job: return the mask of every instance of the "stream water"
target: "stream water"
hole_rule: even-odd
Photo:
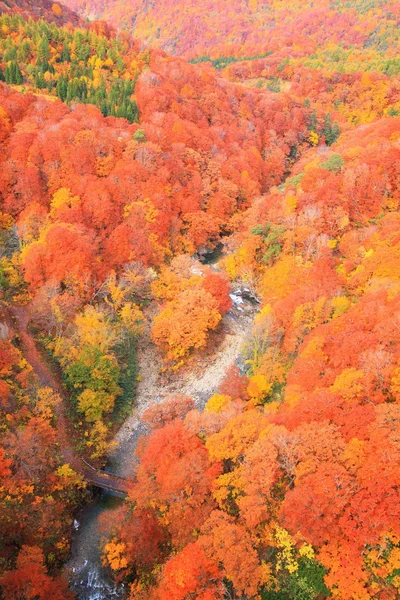
[[[108,492],[103,492],[90,504],[83,509],[77,517],[78,528],[73,537],[70,561],[67,566],[71,589],[79,600],[116,600],[124,597],[126,590],[123,585],[119,586],[115,585],[109,573],[101,564],[100,550],[103,533],[100,524],[102,515],[109,514],[123,503],[123,499],[116,497]],[[111,515],[107,522],[111,523]]]

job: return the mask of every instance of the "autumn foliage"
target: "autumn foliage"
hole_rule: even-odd
[[[232,590],[252,599],[280,592],[290,599],[305,591],[307,598],[332,596],[344,600],[379,597],[384,589],[394,599],[398,594],[397,559],[400,540],[398,502],[399,445],[398,290],[397,238],[398,222],[398,159],[399,119],[388,118],[348,132],[330,149],[310,149],[295,166],[290,178],[251,205],[231,243],[232,253],[221,261],[230,276],[256,287],[263,301],[247,350],[247,378],[233,369],[202,412],[191,409],[187,400],[168,401],[164,426],[155,430],[139,449],[138,485],[133,489],[114,536],[118,541],[131,517],[130,511],[152,497],[158,523],[173,547],[156,582],[148,589],[140,578],[130,597],[158,597],[167,590],[177,597],[187,589],[198,595],[196,578],[188,558],[201,546],[207,559],[202,572],[217,566],[211,599]],[[171,443],[178,438],[196,434],[201,441],[195,456],[186,462],[183,446],[173,474],[169,471],[169,460]],[[169,490],[177,484],[182,493],[178,511]],[[193,469],[203,468],[202,485],[191,483]],[[184,574],[177,587],[174,570],[180,568]],[[161,542],[160,551],[167,552],[168,546]],[[187,470],[181,481],[183,464]]]
[[[60,573],[68,557],[74,511],[88,498],[83,474],[74,468],[76,453],[100,467],[106,463],[113,434],[134,406],[137,383],[146,389],[146,371],[139,360],[150,347],[153,366],[176,391],[163,403],[153,402],[142,415],[143,435],[131,460],[134,473],[125,502],[104,517],[110,521],[101,548],[103,569],[125,586],[130,600],[218,600],[240,598],[259,600],[345,600],[394,599],[400,596],[400,406],[400,123],[397,3],[323,1],[217,3],[69,0],[67,4],[91,16],[106,16],[123,32],[104,22],[86,23],[59,2],[0,1],[0,525],[1,532],[0,583],[4,599],[68,600],[73,597]],[[213,361],[228,330],[244,324],[249,330],[239,357],[233,356],[223,375],[193,398],[180,393],[180,382],[196,375],[197,359]],[[52,388],[40,384],[43,364],[54,373]],[[131,28],[150,48],[130,36]]]
[[[195,0],[174,2],[163,0],[149,8],[144,0],[113,0],[107,3],[100,0],[66,0],[66,4],[81,14],[107,19],[116,25],[127,29],[137,37],[146,40],[150,46],[162,48],[171,53],[191,58],[205,56],[214,58],[223,57],[248,57],[286,48],[296,52],[305,51],[311,55],[315,49],[341,45],[344,49],[351,45],[362,48],[366,41],[372,39],[372,46],[382,40],[386,40],[396,48],[395,24],[398,8],[395,2],[387,2],[382,5],[353,1],[345,3],[339,1],[332,3],[327,0],[320,0],[318,4],[304,0],[288,3],[277,0],[267,3],[256,0],[245,2],[235,0],[218,2],[210,0],[200,6]],[[381,26],[376,40],[376,21],[377,17],[381,19]]]

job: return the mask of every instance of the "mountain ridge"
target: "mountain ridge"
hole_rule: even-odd
[[[75,26],[79,25],[83,26],[85,21],[66,5],[59,2],[54,2],[51,0],[0,0],[0,14],[18,14],[25,18],[33,18],[34,20],[45,19],[51,23],[55,23],[64,25],[68,23]]]

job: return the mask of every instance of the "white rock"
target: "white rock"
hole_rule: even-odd
[[[239,305],[244,303],[242,302],[244,302],[242,297],[237,295],[233,293],[229,295],[234,305]]]

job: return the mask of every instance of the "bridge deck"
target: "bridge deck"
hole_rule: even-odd
[[[102,470],[96,469],[82,458],[83,467],[80,472],[87,482],[100,488],[116,492],[119,492],[127,495],[131,487],[133,482],[122,478]]]

